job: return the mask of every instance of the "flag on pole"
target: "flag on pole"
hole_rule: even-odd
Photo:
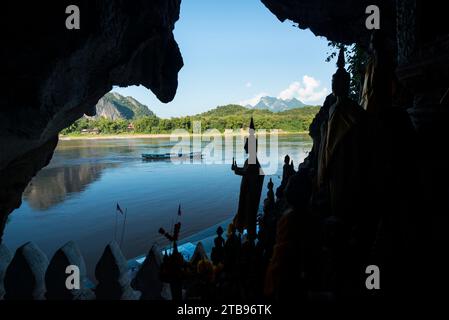
[[[122,209],[121,208],[117,202],[116,211],[117,211],[121,213],[123,216],[124,213]]]
[[[179,203],[178,212],[178,216],[181,216],[182,212],[181,211],[181,206]]]

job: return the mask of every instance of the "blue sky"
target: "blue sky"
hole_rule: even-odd
[[[232,103],[255,103],[258,96],[267,95],[284,98],[296,97],[308,104],[321,104],[325,97],[330,91],[330,81],[335,68],[335,63],[325,63],[328,50],[327,39],[316,37],[308,30],[301,30],[288,21],[282,23],[258,0],[182,0],[180,18],[176,25],[174,33],[184,60],[184,66],[179,75],[179,84],[177,94],[174,100],[167,104],[161,103],[150,90],[142,87],[114,88],[114,91],[127,96],[132,96],[146,105],[159,116],[165,118],[195,114],[209,110],[217,106]]]

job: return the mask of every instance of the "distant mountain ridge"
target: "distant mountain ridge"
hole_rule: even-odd
[[[260,98],[258,102],[254,105],[247,104],[245,107],[252,109],[263,110],[268,110],[274,112],[280,112],[289,110],[297,108],[301,108],[307,106],[302,102],[295,98],[283,100],[283,99],[267,96]]]
[[[86,118],[92,119],[105,118],[111,120],[115,120],[122,119],[131,120],[141,118],[147,116],[154,116],[155,114],[145,105],[144,105],[132,97],[125,97],[119,94],[114,92],[110,92],[100,99],[96,105],[96,116]]]
[[[131,96],[126,97],[114,92],[109,92],[99,100],[95,107],[96,111],[96,115],[92,117],[85,116],[87,119],[96,120],[103,118],[114,121],[122,119],[125,120],[134,120],[146,117],[154,117],[158,118],[155,113],[150,110],[147,106],[141,103]],[[203,115],[212,115],[217,116],[216,111],[219,115],[226,109],[226,115],[231,115],[228,113],[239,113],[247,111],[252,112],[258,111],[276,113],[281,113],[296,109],[309,107],[306,104],[295,98],[283,100],[283,99],[267,96],[258,99],[260,100],[254,105],[247,104],[246,106],[234,105],[227,105],[229,106],[233,106],[233,108],[215,108],[201,114],[193,115],[191,117]]]
[[[274,112],[269,110],[261,110],[253,108],[250,108],[239,105],[233,104],[228,105],[220,106],[205,112],[196,115],[190,116],[193,119],[208,118],[212,117],[217,118],[224,118],[229,116],[236,117],[243,116],[248,118],[248,120],[251,116],[260,117],[267,117],[268,120],[271,117],[281,117],[285,116],[287,117],[293,115],[308,116],[312,115],[313,116],[317,113],[321,106],[317,106],[309,105],[299,108],[295,108],[283,111],[278,112]]]

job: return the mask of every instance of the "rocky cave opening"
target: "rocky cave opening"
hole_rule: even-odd
[[[65,16],[54,20],[71,2],[64,0],[46,7],[39,3],[26,3],[27,10],[22,10],[24,4],[20,1],[8,4],[3,10],[0,28],[4,45],[1,51],[1,81],[8,84],[1,98],[0,123],[0,236],[8,215],[21,204],[22,193],[34,175],[49,163],[58,141],[58,133],[83,115],[92,113],[92,106],[115,85],[121,86],[142,85],[149,89],[163,102],[169,102],[176,94],[178,74],[183,65],[183,59],[173,35],[174,26],[180,15],[180,0],[132,1],[78,1],[81,10],[89,14],[83,18],[84,29],[76,34],[56,26],[64,23]],[[444,288],[444,275],[448,266],[443,256],[446,249],[449,205],[449,161],[446,150],[448,134],[445,124],[448,118],[448,101],[443,98],[449,87],[449,25],[444,23],[445,11],[442,4],[430,4],[422,0],[331,1],[327,0],[260,0],[281,21],[288,19],[298,24],[301,29],[310,29],[314,34],[342,44],[357,44],[367,48],[371,34],[365,27],[365,8],[373,3],[381,7],[381,28],[395,48],[397,78],[407,90],[403,106],[412,121],[417,137],[410,159],[404,158],[399,166],[406,167],[412,160],[418,164],[416,172],[406,172],[416,189],[408,196],[419,197],[421,205],[415,212],[419,230],[401,230],[402,234],[419,232],[418,247],[412,248],[416,264],[400,266],[411,269],[408,274],[417,276],[418,288],[431,291],[436,288]],[[397,226],[398,230],[410,228],[406,224]],[[404,190],[395,190],[399,195]]]

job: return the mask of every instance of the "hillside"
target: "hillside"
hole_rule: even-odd
[[[63,130],[62,134],[80,134],[84,131],[97,131],[103,134],[117,134],[131,132],[147,134],[170,133],[176,129],[184,129],[192,133],[193,121],[201,121],[201,130],[216,129],[222,132],[226,129],[232,129],[234,130],[248,127],[251,117],[254,117],[256,129],[264,129],[268,130],[277,129],[287,132],[307,132],[311,122],[316,114],[319,110],[320,106],[306,106],[278,112],[274,112],[267,110],[251,109],[238,105],[225,105],[197,115],[167,119],[159,118],[150,111],[147,115],[136,117],[136,113],[131,117],[120,117],[116,120],[109,119],[105,117],[98,117],[94,119],[80,119],[67,129]],[[126,103],[130,103],[128,98],[124,101],[115,96],[114,101],[121,101],[121,106]],[[111,97],[105,97],[107,100]],[[117,108],[118,111],[122,110]]]
[[[256,129],[279,129],[285,131],[308,131],[311,122],[316,114],[319,110],[320,106],[307,106],[279,112],[272,112],[268,110],[249,109],[238,105],[228,105],[226,106],[221,106],[204,113],[190,117],[193,120],[201,120],[203,129],[215,128],[221,131],[225,129],[236,129],[248,127],[251,116],[253,116],[255,121]]]
[[[154,116],[154,113],[148,109],[148,107],[142,104],[133,98],[131,97],[125,97],[117,93],[107,93],[104,97],[100,99],[96,106],[96,116],[87,118],[91,119],[95,119],[104,118],[110,120],[126,119],[127,120],[137,119],[146,116]]]

